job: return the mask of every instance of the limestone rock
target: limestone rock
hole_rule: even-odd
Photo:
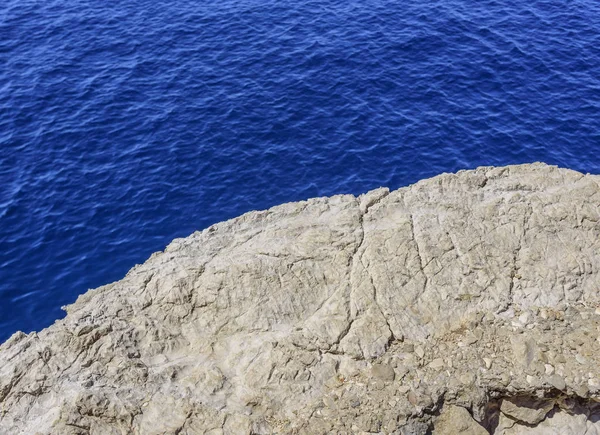
[[[441,175],[392,192],[382,188],[357,197],[344,195],[286,204],[217,224],[173,243],[130,271],[122,280],[87,292],[66,309],[68,315],[40,333],[16,333],[0,347],[0,433],[21,434],[218,434],[421,433],[446,427],[459,427],[461,415],[492,433],[524,433],[553,421],[593,428],[598,424],[596,402],[600,400],[600,222],[600,177],[539,164],[495,168],[487,167]],[[503,404],[541,399],[532,429]],[[544,405],[549,399],[560,404],[546,415]]]
[[[466,409],[461,407],[451,405],[444,408],[439,418],[436,420],[433,435],[455,435],[459,434],[466,435],[488,435],[488,432],[474,420]]]
[[[504,399],[501,404],[501,412],[505,415],[517,421],[531,425],[536,425],[543,420],[549,412],[553,409],[555,404],[553,400],[538,400],[520,397]]]
[[[394,368],[389,365],[379,363],[372,366],[372,375],[376,378],[380,379],[384,381],[388,381],[390,382],[394,380],[395,376]]]
[[[506,417],[502,418],[495,434],[500,435],[593,435],[600,434],[600,414],[596,413],[579,413],[573,414],[563,411],[550,412],[546,419],[534,426],[517,424],[514,420]]]

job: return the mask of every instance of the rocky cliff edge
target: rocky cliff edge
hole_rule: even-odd
[[[117,282],[89,291],[66,309],[68,315],[40,333],[16,333],[0,347],[0,433],[7,434],[317,434],[321,433],[468,434],[600,434],[600,177],[539,164],[495,168],[489,167],[438,176],[392,192],[382,187],[358,197],[342,195],[286,204],[226,221],[172,243]]]

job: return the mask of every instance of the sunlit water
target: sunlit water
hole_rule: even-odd
[[[539,160],[587,172],[600,173],[600,3],[595,0],[551,1],[390,1],[368,0],[277,1],[5,0],[0,7],[0,342],[19,329],[26,331],[43,328],[62,316],[60,308],[88,289],[122,278],[127,270],[173,239],[250,210],[321,195],[363,192],[383,185],[396,188],[445,171]]]

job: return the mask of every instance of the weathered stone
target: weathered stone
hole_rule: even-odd
[[[565,390],[566,386],[565,380],[559,375],[557,374],[553,374],[547,378],[548,382],[555,388],[562,391]]]
[[[529,368],[532,363],[537,360],[538,351],[536,341],[532,338],[530,338],[519,335],[512,336],[512,343],[513,355],[515,362],[519,365],[524,369]]]
[[[588,435],[600,433],[600,414],[592,414],[588,416],[580,413],[572,414],[560,411],[558,412],[550,412],[547,418],[535,426],[523,425],[515,424],[515,421],[505,416],[501,416],[499,423],[493,435]]]
[[[425,354],[424,348],[422,346],[418,346],[415,350],[415,354],[420,358],[423,358]]]
[[[503,400],[500,408],[502,413],[518,421],[531,425],[535,425],[544,419],[547,414],[554,406],[554,400],[544,400],[534,399],[527,397],[515,397],[513,398],[507,398]]]
[[[385,364],[374,364],[371,370],[372,375],[377,378],[381,380],[390,382],[394,380],[395,376],[394,368],[389,365]]]
[[[444,367],[445,366],[444,362],[442,358],[435,358],[429,365],[429,367],[435,370],[438,370]]]
[[[457,406],[450,405],[445,407],[439,417],[436,421],[434,426],[433,435],[454,435],[458,434],[469,435],[488,435],[488,432],[472,418],[469,412],[464,408]]]
[[[600,304],[600,177],[538,164],[497,168],[485,167],[437,177],[391,192],[384,187],[360,196],[342,195],[281,205],[265,211],[252,212],[178,240],[133,269],[120,281],[89,291],[66,309],[68,315],[40,333],[16,334],[0,347],[0,434],[115,433],[296,433],[300,434],[368,432],[421,433],[453,424],[451,415],[473,415],[478,422],[492,421],[493,403],[512,397],[573,398],[591,416],[600,397],[600,317],[593,313]],[[502,430],[532,429],[499,412]],[[567,421],[571,413],[551,411],[536,427],[555,417]],[[543,414],[542,405],[529,414]]]

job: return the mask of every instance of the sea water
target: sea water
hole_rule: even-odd
[[[471,0],[395,1],[373,0],[218,0],[4,0],[0,6],[0,342],[17,330],[32,331],[45,327],[63,315],[60,308],[88,289],[122,278],[129,268],[165,247],[169,241],[242,213],[315,196],[364,192],[383,185],[394,189],[442,172],[489,165],[542,161],[590,173],[600,173],[600,3],[596,0],[549,1]]]

